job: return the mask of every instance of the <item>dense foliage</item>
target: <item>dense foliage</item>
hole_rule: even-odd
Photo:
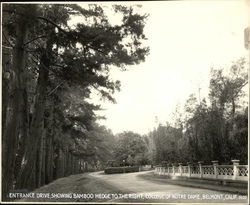
[[[118,165],[123,166],[128,165],[132,166],[133,165],[143,165],[149,163],[147,153],[147,146],[146,142],[144,138],[138,134],[130,131],[131,132],[125,132],[121,133],[116,136],[118,138],[117,141],[116,145],[114,149],[114,158]]]
[[[209,90],[208,103],[205,98],[199,102],[195,95],[191,94],[184,107],[184,112],[176,112],[173,122],[164,125],[160,124],[155,130],[149,133],[148,137],[152,139],[154,143],[151,148],[153,163],[160,163],[163,161],[170,163],[185,162],[191,161],[192,162],[203,161],[208,164],[213,160],[217,160],[221,163],[227,164],[234,159],[238,159],[242,163],[246,165],[248,160],[247,156],[248,150],[248,94],[247,89],[248,79],[247,64],[246,60],[242,58],[232,64],[229,69],[211,69],[211,74]]]

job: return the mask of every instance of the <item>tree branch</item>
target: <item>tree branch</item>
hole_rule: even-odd
[[[40,19],[46,21],[51,24],[55,26],[57,28],[62,32],[67,35],[68,35],[70,34],[55,23],[52,21],[44,17],[39,16],[35,18]]]
[[[51,96],[49,95],[53,94],[53,92],[57,90],[65,81],[61,81],[63,82],[59,83],[59,85],[57,85],[54,89],[49,92],[47,96]]]
[[[54,66],[59,67],[64,69],[68,67],[56,64],[52,64],[52,66]]]
[[[109,55],[108,54],[94,47],[87,45],[85,46],[89,48],[90,48],[105,55]]]
[[[11,49],[12,51],[13,47],[9,47],[9,46],[2,45],[3,48],[10,49]]]
[[[3,35],[8,44],[13,48],[15,47],[10,43],[10,42],[6,36],[4,32],[2,32]]]
[[[43,35],[41,36],[39,36],[23,44],[25,46],[30,43],[40,38],[43,38],[47,36]]]
[[[233,96],[233,98],[237,97],[237,96],[243,87],[248,84],[248,81],[247,81],[241,85]]]
[[[51,24],[57,28],[58,28],[58,30],[62,32],[67,36],[69,36],[69,32],[66,31],[54,22],[51,20],[41,16],[38,16],[26,15],[22,13],[19,13],[15,12],[16,14],[29,18],[33,18],[31,17],[35,18],[45,21]],[[86,45],[87,47],[99,52],[105,55],[107,55],[106,53],[94,47],[87,45]],[[11,13],[14,11],[4,9],[3,12],[11,12]],[[36,37],[39,38],[41,37]],[[26,42],[25,44],[27,44]]]

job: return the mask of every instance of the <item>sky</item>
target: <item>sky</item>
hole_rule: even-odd
[[[113,104],[106,101],[101,101],[93,96],[93,101],[97,103],[101,103],[103,110],[97,113],[106,116],[106,120],[99,121],[99,123],[104,125],[111,129],[114,134],[121,132],[130,130],[141,134],[145,134],[152,130],[158,123],[164,123],[172,120],[173,114],[177,104],[181,106],[185,104],[185,102],[190,94],[194,93],[198,99],[208,96],[209,76],[211,67],[217,68],[230,66],[231,62],[243,57],[249,58],[249,51],[244,48],[244,30],[249,24],[249,7],[246,0],[233,0],[229,1],[223,0],[207,0],[203,1],[165,1],[142,2],[141,12],[149,13],[149,16],[145,28],[145,34],[148,39],[147,44],[150,48],[150,54],[142,64],[127,67],[128,71],[123,72],[118,69],[112,69],[111,76],[114,80],[121,80],[121,91],[114,94],[117,103]],[[134,2],[129,2],[130,6]]]

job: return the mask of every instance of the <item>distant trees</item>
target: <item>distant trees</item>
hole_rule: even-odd
[[[177,129],[169,125],[163,126],[164,125],[159,125],[151,134],[155,143],[155,151],[156,149],[155,155],[156,163],[158,163],[162,161],[173,161],[176,159],[177,155],[178,148],[177,145],[177,141],[182,137],[182,133],[180,129]]]
[[[114,14],[119,13],[122,17],[120,21],[115,24],[110,22],[103,7],[93,4],[85,8],[74,4],[3,4],[3,45],[4,49],[3,62],[3,74],[4,78],[3,85],[3,140],[2,165],[3,197],[5,201],[7,193],[14,188],[31,190],[48,183],[57,178],[78,172],[83,163],[92,158],[96,163],[106,159],[102,157],[102,152],[109,152],[108,144],[102,141],[107,139],[112,141],[112,133],[95,124],[97,117],[94,112],[100,107],[89,103],[86,100],[94,89],[98,91],[101,97],[113,101],[112,93],[119,89],[120,83],[109,78],[109,72],[112,65],[125,69],[126,65],[137,64],[143,61],[150,50],[142,45],[145,38],[143,32],[146,16],[135,13],[132,7],[115,5],[109,8]],[[82,20],[74,26],[69,25],[69,20],[78,16]]]
[[[184,110],[183,116],[176,117],[176,121],[166,125],[160,125],[153,131],[149,133],[149,137],[154,140],[156,153],[154,160],[155,163],[160,163],[161,161],[174,162],[201,161],[209,163],[213,160],[218,160],[223,163],[227,163],[234,159],[238,159],[243,163],[247,164],[248,124],[248,102],[246,86],[248,82],[247,61],[242,58],[232,64],[228,72],[224,69],[212,69],[209,90],[209,103],[204,98],[200,103],[192,93],[187,101]]]
[[[244,97],[244,89],[243,91],[244,86],[248,83],[248,73],[246,70],[246,60],[243,58],[241,58],[231,66],[231,67],[228,74],[224,74],[222,69],[216,69],[218,70],[212,69],[211,71],[210,90],[209,97],[213,107],[217,107],[218,108],[222,111],[224,116],[229,118],[233,118],[237,108],[241,108],[238,106],[242,106],[239,103],[240,97]]]
[[[117,144],[116,145],[114,149],[114,158],[117,163],[121,166],[128,165],[143,165],[148,163],[149,162],[147,154],[147,146],[144,138],[138,134],[130,131],[129,132],[125,132],[118,134]]]

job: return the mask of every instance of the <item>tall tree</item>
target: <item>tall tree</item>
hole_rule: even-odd
[[[29,31],[29,27],[32,27],[34,22],[29,17],[36,13],[36,5],[15,5],[9,6],[5,5],[3,9],[10,10],[11,15],[15,17],[8,19],[10,24],[14,27],[12,31],[15,38],[13,48],[13,62],[11,72],[11,87],[6,116],[5,123],[3,141],[2,163],[3,171],[2,177],[3,181],[3,198],[6,199],[6,195],[9,190],[13,188],[13,183],[15,163],[19,133],[20,133],[19,128],[21,125],[22,120],[24,120],[23,123],[27,123],[26,113],[22,113],[26,110],[26,82],[26,69],[25,65],[26,59],[26,54],[24,48],[24,44],[27,40],[28,33]],[[11,26],[7,23],[6,27]],[[26,14],[24,16],[19,14]]]
[[[233,118],[237,107],[237,103],[240,97],[244,95],[243,87],[247,85],[248,81],[247,63],[245,59],[243,58],[242,58],[232,64],[227,75],[224,70],[224,72],[223,73],[223,69],[212,69],[211,71],[210,90],[209,96],[212,104],[215,106],[219,107],[222,111],[222,112],[227,111],[228,115]],[[226,109],[225,105],[228,105],[228,111],[224,109]]]

